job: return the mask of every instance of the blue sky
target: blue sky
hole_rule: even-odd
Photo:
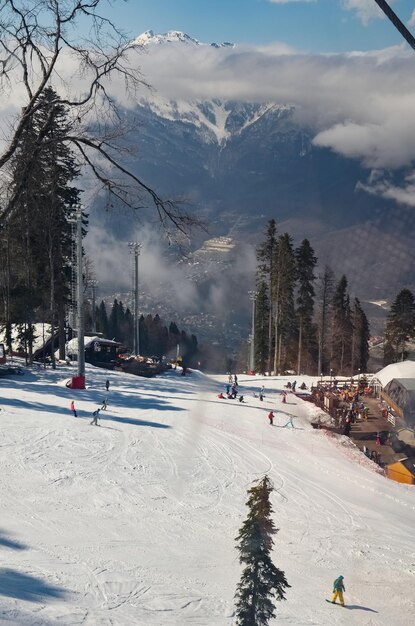
[[[402,38],[389,21],[375,16],[378,9],[374,0],[129,0],[125,3],[117,1],[108,13],[116,23],[133,36],[150,29],[160,33],[169,30],[181,30],[203,42],[230,41],[237,43],[264,44],[280,41],[303,50],[318,52],[379,49],[402,43]],[[415,0],[390,0],[391,5],[404,23],[408,24],[415,9]]]

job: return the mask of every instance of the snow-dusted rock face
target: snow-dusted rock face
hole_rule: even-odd
[[[222,148],[226,142],[233,137],[242,135],[248,129],[258,123],[265,117],[273,117],[276,123],[282,119],[284,115],[291,115],[294,111],[294,107],[289,105],[279,105],[272,103],[246,103],[231,101],[224,101],[219,99],[184,101],[171,100],[161,97],[153,97],[139,100],[138,106],[152,113],[163,120],[191,125],[201,141],[207,143],[215,143]]]
[[[191,37],[182,31],[172,30],[162,34],[157,34],[152,30],[148,30],[137,37],[133,43],[144,46],[155,44],[180,43],[188,44],[193,46],[206,45],[210,45],[216,48],[225,47],[234,47],[234,44],[229,42],[207,44],[200,42],[196,39]]]

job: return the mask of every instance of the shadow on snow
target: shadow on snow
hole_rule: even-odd
[[[22,600],[34,602],[43,602],[49,598],[62,599],[66,596],[66,592],[59,588],[31,575],[19,572],[15,570],[4,568],[0,568],[0,595]]]
[[[27,546],[19,542],[10,539],[6,536],[5,535],[1,529],[0,530],[0,547],[11,548],[9,549],[19,550],[23,550],[27,549]]]

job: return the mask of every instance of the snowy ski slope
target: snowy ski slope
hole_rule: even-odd
[[[0,624],[87,626],[230,626],[235,623],[233,595],[241,572],[234,539],[246,514],[246,492],[253,480],[268,472],[276,487],[273,496],[275,522],[280,531],[276,536],[274,562],[283,569],[292,588],[287,591],[287,601],[278,604],[276,623],[295,626],[330,625],[410,626],[415,615],[415,489],[389,481],[347,441],[312,429],[309,422],[316,409],[290,394],[287,405],[279,403],[278,392],[288,379],[240,377],[239,382],[247,403],[217,399],[217,393],[224,389],[225,377],[207,377],[197,371],[184,378],[176,370],[154,380],[87,368],[87,390],[71,391],[59,382],[73,373],[67,367],[55,371],[27,371],[24,376],[0,379]],[[323,600],[330,598],[332,581],[341,573],[345,578],[347,608],[333,607]],[[92,412],[104,400],[106,377],[110,382],[108,411],[101,413],[100,428],[89,425]],[[264,383],[266,392],[264,403],[251,394]],[[296,429],[280,428],[292,414]],[[267,412],[277,408],[273,428],[268,423]],[[74,398],[79,417],[74,419],[68,407]]]

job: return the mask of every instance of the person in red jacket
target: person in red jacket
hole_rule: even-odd
[[[268,415],[268,417],[270,425],[273,425],[274,414],[273,411],[270,411]]]
[[[74,401],[72,400],[70,405],[70,409],[72,412],[74,417],[77,417],[77,413],[75,407]]]

